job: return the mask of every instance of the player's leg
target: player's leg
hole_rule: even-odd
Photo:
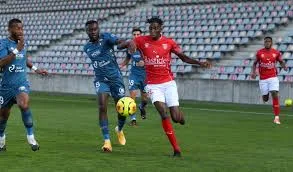
[[[141,103],[139,104],[139,108],[141,116],[142,119],[146,119],[146,112],[145,108],[147,104],[148,100],[148,96],[146,88],[146,85],[144,81],[142,81],[140,82],[141,98]]]
[[[137,92],[138,88],[138,79],[135,75],[131,74],[130,73],[129,80],[129,85],[128,83],[129,88],[128,88],[130,93],[130,97],[135,101],[136,101]],[[135,113],[131,115],[130,116],[130,121],[131,119],[130,125],[135,126],[136,126],[137,122],[136,124],[136,115]]]
[[[112,146],[111,144],[109,131],[108,120],[107,110],[108,102],[110,91],[110,87],[108,83],[101,82],[97,81],[94,81],[95,85],[97,97],[98,105],[98,114],[99,124],[102,134],[104,141],[104,145],[102,146],[102,150],[105,152],[111,152],[112,150]]]
[[[120,78],[119,78],[111,84],[111,94],[114,99],[115,105],[116,105],[119,99],[123,97],[125,97],[125,88],[122,77]],[[126,139],[123,130],[124,125],[126,121],[126,117],[121,115],[117,113],[118,122],[116,128],[115,126],[115,131],[117,135],[120,145],[125,145],[126,143]]]
[[[109,94],[107,93],[100,93],[98,94],[98,98],[99,118],[99,126],[100,126],[104,141],[104,146],[103,144],[102,150],[105,152],[111,152],[112,150],[112,148],[110,138],[108,123],[107,109],[108,103]]]
[[[165,92],[166,98],[166,103],[169,108],[172,120],[174,121],[172,122],[178,123],[178,122],[182,125],[186,124],[185,123],[184,115],[183,114],[179,107],[179,98],[178,93],[177,86],[175,81],[170,81],[172,82],[169,82],[166,88],[166,94]]]
[[[274,120],[273,122],[277,124],[281,124],[280,121],[279,115],[280,113],[279,95],[279,81],[277,77],[273,78],[270,78],[269,86],[269,90],[271,94],[272,98],[273,110],[274,114],[275,118],[274,116]]]
[[[5,131],[7,123],[10,113],[11,106],[9,107],[5,107],[0,109],[0,152],[6,150],[6,142],[5,144],[6,140]]]
[[[131,115],[130,116],[131,121],[130,124],[132,126],[137,126],[136,118],[136,114],[135,113]],[[130,97],[135,101],[136,101],[137,91],[138,90],[129,90],[130,92]]]
[[[264,103],[267,102],[268,102],[269,98],[269,85],[267,81],[268,80],[260,80],[259,83],[260,90],[262,97],[262,99]]]
[[[172,124],[166,110],[165,99],[165,94],[164,92],[165,88],[160,84],[155,84],[157,85],[151,84],[153,85],[148,85],[147,88],[148,93],[151,100],[160,115],[162,122],[162,126],[173,148],[174,154],[174,156],[180,156],[181,154],[180,147],[178,146],[174,130],[173,129]]]
[[[24,124],[27,134],[27,138],[28,142],[31,146],[32,150],[35,151],[39,150],[39,146],[36,140],[35,141],[33,126],[33,122],[32,113],[29,107],[29,96],[27,92],[20,92],[16,97],[17,104],[19,107],[21,112],[23,124]]]

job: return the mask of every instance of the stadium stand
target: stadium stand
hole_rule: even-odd
[[[93,71],[89,60],[82,51],[83,46],[87,40],[87,36],[83,30],[85,21],[89,19],[101,19],[101,30],[113,33],[124,39],[131,39],[131,27],[138,26],[147,30],[146,19],[152,16],[160,16],[164,21],[164,34],[173,38],[179,43],[186,54],[193,58],[203,60],[212,59],[215,63],[213,69],[201,70],[183,62],[174,56],[172,60],[172,70],[176,76],[191,76],[209,79],[248,80],[254,54],[250,51],[249,56],[242,57],[235,55],[239,49],[243,49],[268,33],[275,33],[281,28],[291,23],[293,12],[292,1],[241,1],[243,2],[212,0],[163,0],[151,1],[151,7],[144,7],[145,0],[136,1],[126,0],[121,1],[115,0],[96,0],[64,1],[50,0],[43,3],[39,0],[28,0],[31,2],[25,4],[20,0],[1,1],[0,12],[1,21],[0,26],[2,39],[7,35],[6,30],[7,21],[13,17],[21,18],[25,24],[25,29],[29,45],[29,51],[36,66],[45,68],[52,73],[93,75]],[[293,42],[293,32],[288,32],[284,38],[278,40],[277,47],[282,52],[289,66],[293,67],[293,60],[288,60],[292,57],[293,46],[289,44]],[[293,69],[288,72],[280,71],[279,75],[280,81],[293,81]],[[124,51],[116,51],[119,63],[125,55]],[[123,75],[128,76],[128,71],[124,70]]]

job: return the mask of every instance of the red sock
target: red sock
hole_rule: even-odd
[[[176,138],[174,131],[172,127],[172,125],[169,118],[165,118],[167,119],[163,119],[162,122],[162,126],[172,146],[174,150],[175,151],[176,151],[180,152],[180,148],[177,143]]]
[[[273,98],[273,109],[275,116],[279,116],[280,111],[279,98],[277,97],[278,98]]]

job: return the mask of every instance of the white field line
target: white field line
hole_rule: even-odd
[[[213,112],[233,113],[248,114],[265,115],[273,115],[273,113],[257,112],[248,111],[232,110],[214,109],[203,108],[195,107],[184,107],[182,106],[179,108],[184,109],[190,109],[202,111]],[[33,96],[32,100],[33,99],[38,100],[49,100],[61,102],[87,102],[90,100],[76,100],[60,99],[46,98],[42,98]],[[286,116],[293,117],[293,114],[281,114],[282,116]],[[113,102],[109,101],[109,104],[113,104]]]

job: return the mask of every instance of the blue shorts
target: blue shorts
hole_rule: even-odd
[[[102,93],[106,93],[110,94],[113,98],[117,100],[123,97],[125,97],[125,87],[122,78],[117,78],[114,80],[110,81],[94,81],[96,92],[96,94]]]
[[[19,86],[13,87],[0,87],[0,108],[7,108],[12,107],[13,104],[16,104],[16,96],[23,92],[29,94],[30,91],[30,87],[28,83],[26,83]]]
[[[130,91],[135,90],[141,90],[142,92],[146,93],[146,90],[145,77],[131,74],[129,76],[129,89]]]

